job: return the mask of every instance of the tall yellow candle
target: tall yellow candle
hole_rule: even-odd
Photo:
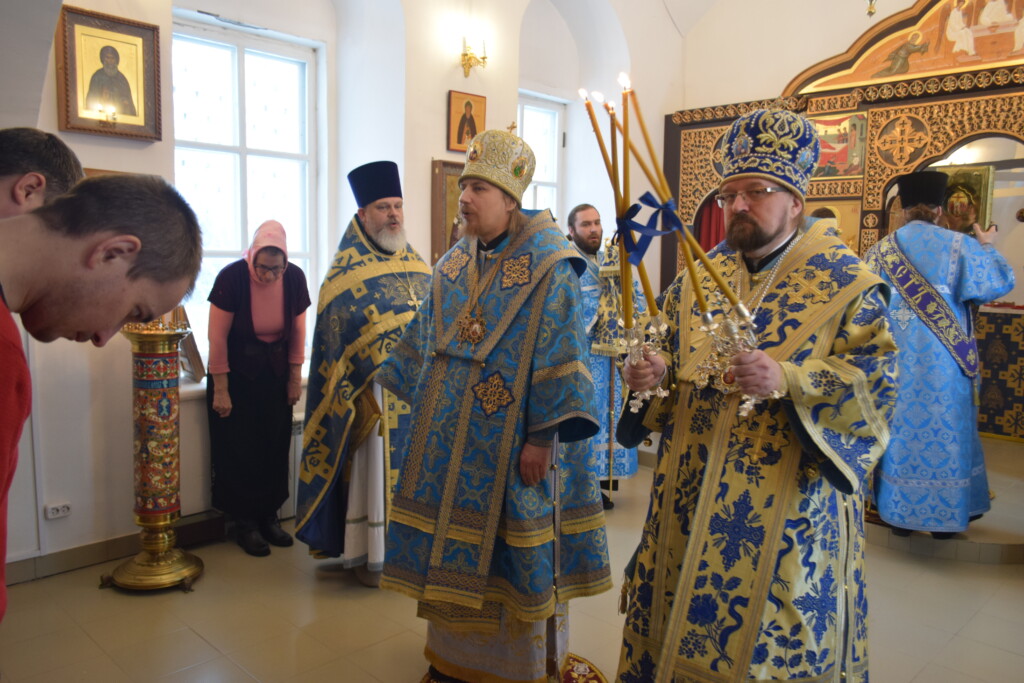
[[[671,195],[668,184],[658,160],[639,106],[636,91],[631,89],[630,94],[633,106],[634,113],[640,124],[642,134],[644,138],[650,157],[652,163],[658,176],[658,183],[651,184],[660,190],[659,194],[667,195],[665,200]]]
[[[629,80],[625,73],[621,73],[619,79],[620,83],[623,87],[622,96],[622,112],[623,146],[623,212],[629,207],[631,200],[630,169],[630,141],[629,118]]]
[[[618,247],[620,263],[621,301],[624,327],[627,329],[632,329],[634,324],[634,313],[631,268],[624,242],[620,236],[618,243]]]
[[[621,216],[625,211],[623,206],[622,195],[619,185],[619,170],[618,155],[617,132],[619,129],[614,107],[615,106],[606,101],[604,105],[610,117],[611,125],[610,141],[611,151],[611,158],[613,177],[613,187],[615,194],[615,201],[616,215]]]
[[[615,179],[605,143],[596,116],[592,103],[587,95],[587,91],[581,88],[579,92],[585,103],[585,107],[591,122],[592,126],[610,182],[614,189],[615,183]]]
[[[688,243],[683,239],[680,243],[680,248],[683,254],[685,266],[688,272],[689,278],[696,297],[699,309],[702,314],[706,313],[708,308],[706,298],[702,289],[700,289],[696,271],[696,266],[693,255]]]

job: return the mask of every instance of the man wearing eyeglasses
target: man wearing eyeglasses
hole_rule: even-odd
[[[384,557],[385,518],[392,484],[401,459],[392,447],[409,422],[409,406],[372,384],[375,374],[429,292],[430,268],[406,240],[401,182],[397,165],[390,161],[376,161],[357,167],[347,175],[359,208],[346,230],[320,291],[308,387],[295,535],[308,545],[314,558],[339,557],[344,568],[353,569],[358,581],[371,588],[379,585]]]
[[[696,293],[687,273],[681,273],[661,297],[669,329],[667,349],[623,370],[633,392],[664,386],[669,395],[649,401],[642,424],[662,433],[649,511],[636,555],[626,568],[629,600],[618,681],[663,680],[867,680],[863,499],[866,477],[888,442],[895,383],[895,348],[886,317],[888,290],[841,241],[833,230],[804,218],[804,200],[819,153],[818,137],[811,122],[789,111],[758,110],[734,122],[723,143],[724,173],[717,200],[725,213],[727,237],[708,257],[752,316],[752,335],[736,352],[711,343],[731,340],[730,325],[747,325],[739,310],[723,298],[706,268],[698,267]]]

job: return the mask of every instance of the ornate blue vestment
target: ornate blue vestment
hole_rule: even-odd
[[[475,239],[462,238],[435,266],[430,295],[375,380],[411,403],[413,420],[389,522],[383,586],[419,599],[419,615],[452,630],[494,632],[503,614],[525,622],[550,618],[557,602],[608,590],[610,581],[604,520],[597,481],[585,464],[563,455],[560,469],[561,535],[555,538],[551,492],[546,481],[528,488],[519,476],[519,454],[529,434],[558,432],[561,441],[577,441],[597,433],[577,270],[583,261],[560,233],[548,211],[531,216],[527,225],[482,259]],[[474,342],[466,340],[466,322],[471,316],[483,322],[484,334]],[[554,589],[553,544],[559,542],[561,569]]]
[[[295,535],[310,547],[311,554],[320,557],[339,557],[343,552],[348,489],[342,479],[351,452],[370,435],[382,414],[370,390],[375,373],[401,336],[402,331],[415,314],[417,302],[428,294],[430,277],[429,267],[410,245],[393,255],[382,252],[369,242],[355,216],[341,239],[332,265],[320,289],[307,393],[302,460],[299,480]],[[389,411],[392,468],[397,468],[402,452],[394,446],[409,425],[408,407],[402,404]]]
[[[864,571],[863,489],[868,474],[885,448],[894,396],[895,345],[886,326],[886,288],[831,231],[815,224],[804,228],[791,250],[759,273],[751,274],[735,252],[720,244],[708,256],[754,314],[759,349],[781,364],[788,396],[759,402],[747,416],[739,416],[740,393],[724,384],[728,394],[701,380],[702,366],[713,351],[686,271],[663,294],[662,309],[670,327],[668,397],[653,400],[644,424],[662,432],[648,515],[634,562],[627,572],[629,600],[618,679],[622,683],[654,681],[838,680],[841,671],[849,681],[867,681],[867,612]],[[718,288],[702,267],[698,285],[708,295]]]
[[[637,448],[626,448],[614,441],[615,422],[623,402],[623,385],[617,360],[625,351],[618,343],[621,333],[619,300],[621,295],[618,250],[610,248],[597,253],[597,261],[586,258],[587,269],[580,276],[584,322],[586,326],[590,348],[588,363],[595,387],[597,416],[600,422],[600,431],[591,440],[566,447],[580,450],[578,457],[591,457],[584,452],[592,451],[594,473],[600,479],[608,479],[611,462],[611,476],[615,478],[635,476],[638,467]],[[637,312],[642,314],[645,309],[645,302],[638,288],[634,282],[634,301]]]
[[[984,458],[978,431],[975,381],[965,371],[961,346],[973,350],[974,334],[958,344],[953,324],[961,330],[973,330],[967,304],[981,304],[1007,294],[1015,284],[1011,265],[992,247],[985,247],[972,238],[922,221],[912,221],[874,246],[866,256],[867,264],[895,285],[894,271],[909,281],[909,287],[895,286],[890,310],[893,334],[898,345],[899,385],[891,440],[875,474],[874,497],[881,519],[899,528],[924,531],[955,532],[966,530],[969,518],[991,509]],[[924,290],[942,298],[943,306],[920,306],[904,297]]]

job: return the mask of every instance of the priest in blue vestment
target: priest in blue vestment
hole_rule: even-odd
[[[379,584],[384,558],[384,530],[387,510],[402,452],[394,446],[408,425],[409,406],[373,384],[374,375],[409,323],[429,288],[429,267],[405,238],[403,196],[397,163],[377,160],[355,168],[347,176],[359,208],[342,237],[330,269],[320,289],[307,394],[302,461],[299,476],[296,535],[317,559],[340,557],[342,566],[353,570],[360,582],[373,588]]]
[[[890,309],[893,334],[898,345],[899,384],[891,440],[875,474],[874,496],[880,517],[902,536],[913,530],[929,532],[938,539],[948,538],[967,529],[969,521],[991,509],[983,451],[977,427],[977,401],[979,361],[970,308],[1006,295],[1015,286],[1012,268],[994,247],[995,231],[983,231],[975,224],[973,236],[940,227],[948,175],[938,171],[925,171],[897,177],[899,195],[907,223],[872,247],[866,256],[867,264],[894,288]]]
[[[426,654],[430,667],[428,681],[536,681],[559,672],[567,659],[567,600],[606,591],[611,585],[604,520],[597,480],[586,464],[559,450],[558,443],[585,439],[597,433],[593,385],[587,365],[587,338],[582,319],[579,276],[585,266],[547,211],[522,211],[521,200],[536,167],[533,152],[523,140],[505,131],[489,130],[472,139],[459,182],[464,235],[436,264],[427,299],[375,380],[409,402],[413,413],[389,524],[382,586],[417,599],[419,616],[428,620]]]

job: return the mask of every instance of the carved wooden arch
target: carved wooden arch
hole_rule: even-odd
[[[790,109],[818,122],[847,118],[863,127],[863,161],[859,172],[812,178],[807,197],[809,206],[840,202],[856,207],[852,221],[857,226],[847,241],[861,253],[882,236],[885,193],[896,176],[922,168],[967,142],[985,136],[1004,136],[1024,143],[1024,48],[1013,50],[1013,25],[984,26],[977,24],[981,3],[959,4],[959,0],[920,0],[912,7],[883,20],[859,37],[847,51],[811,66],[793,78],[778,100],[764,100],[678,111],[666,118],[666,150],[678,150],[678,155],[666,152],[666,174],[676,191],[678,212],[684,223],[693,223],[702,204],[721,182],[719,140],[735,119],[754,109],[773,106]],[[948,22],[954,8],[962,12],[971,34],[973,56],[947,35]],[[679,269],[673,250],[663,249],[662,284]],[[1024,0],[1007,0],[1006,6],[1021,23],[1020,34],[1024,37]]]

